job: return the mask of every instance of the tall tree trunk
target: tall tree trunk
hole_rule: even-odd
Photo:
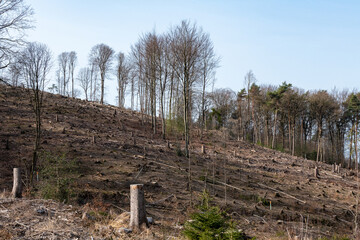
[[[206,81],[205,77],[204,75],[203,84],[202,91],[202,95],[201,112],[201,121],[200,130],[201,128],[200,139],[204,138],[203,137],[203,133],[205,121],[205,97]]]
[[[278,110],[275,110],[274,124],[273,129],[272,144],[272,148],[273,150],[275,146],[276,132],[277,116]]]
[[[251,109],[252,116],[253,120],[254,128],[254,140],[253,140],[256,145],[258,141],[257,125],[257,123],[255,115],[254,103],[253,101],[253,105]]]
[[[358,158],[357,143],[358,127],[358,121],[356,118],[355,127],[355,131],[354,135],[355,134],[354,138],[355,158],[355,168],[357,172],[358,170]]]
[[[352,166],[352,161],[353,145],[353,137],[354,123],[352,123],[352,126],[350,130],[350,146],[349,151],[350,149],[349,154],[349,170]]]
[[[101,97],[100,104],[103,104],[104,103],[103,98],[104,100],[104,84],[105,74],[103,70],[101,73]]]
[[[164,106],[164,90],[162,90],[161,97],[161,111],[162,127],[162,136],[164,140],[166,137],[166,123],[165,119]]]
[[[316,162],[320,161],[319,160],[320,149],[321,141],[321,133],[322,127],[321,123],[319,123],[318,136],[317,153]]]
[[[293,130],[292,139],[293,139],[292,146],[292,155],[295,156],[295,122],[294,120],[293,126]]]
[[[289,152],[290,154],[292,150],[291,137],[291,133],[292,129],[291,122],[290,113],[288,113],[288,142]]]

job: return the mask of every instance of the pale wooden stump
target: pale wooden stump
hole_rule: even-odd
[[[206,154],[206,152],[205,145],[203,143],[201,150],[202,154]]]
[[[140,229],[144,228],[144,226],[148,227],[148,224],[146,216],[145,205],[144,193],[143,188],[143,184],[133,184],[131,185],[130,186],[130,228],[134,231],[140,230]]]
[[[21,169],[19,168],[13,168],[13,182],[12,197],[15,198],[21,198],[22,196],[22,191],[21,174]]]

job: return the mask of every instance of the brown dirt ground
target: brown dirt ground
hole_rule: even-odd
[[[169,136],[170,149],[159,134],[152,134],[149,123],[141,124],[141,114],[132,111],[52,94],[46,94],[43,118],[42,148],[53,153],[66,153],[68,158],[77,159],[80,173],[76,178],[75,187],[78,195],[75,206],[78,212],[73,218],[79,217],[83,233],[94,232],[99,235],[103,230],[115,232],[108,225],[120,214],[129,210],[129,185],[133,183],[144,183],[148,216],[154,217],[155,223],[142,239],[164,239],[166,235],[181,238],[181,226],[193,210],[189,205],[191,196],[188,190],[188,159],[176,155],[176,149],[183,144],[180,138]],[[191,139],[191,165],[193,197],[195,203],[206,186],[215,204],[227,210],[246,234],[261,239],[287,239],[289,235],[293,236],[307,233],[307,237],[316,238],[321,236],[348,235],[353,234],[357,186],[355,173],[342,168],[340,174],[332,173],[330,165],[319,163],[320,178],[313,178],[315,162],[240,141],[225,140],[219,131],[208,131],[204,140],[199,140],[198,131],[193,131]],[[0,85],[0,186],[6,193],[12,190],[12,168],[21,165],[31,158],[34,134],[34,118],[26,90],[21,88],[13,88]],[[88,224],[89,219],[81,219],[82,214],[90,209],[99,209],[99,205],[113,216],[99,223]],[[18,201],[0,202],[1,211],[21,205]],[[1,214],[0,231],[12,233],[5,225]],[[50,200],[51,208],[56,209],[67,208]],[[206,154],[201,154],[201,144],[206,145]],[[271,207],[260,202],[265,199],[271,202]],[[126,237],[137,239],[136,235],[130,235]],[[91,143],[94,135],[97,143]],[[29,195],[26,201],[32,203]],[[51,230],[55,235],[57,227]],[[17,224],[13,218],[12,225]]]

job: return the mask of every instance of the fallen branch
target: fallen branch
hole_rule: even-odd
[[[121,208],[114,204],[111,204],[112,206],[121,210],[125,212],[130,212],[126,210],[122,208]]]
[[[148,204],[153,205],[159,204],[159,203],[163,202],[172,197],[176,197],[174,196],[176,195],[172,194],[167,197],[152,203],[148,203]]]
[[[335,175],[328,173],[324,173],[327,175],[338,178],[342,179],[342,177],[340,176]]]
[[[152,161],[148,161],[150,162],[161,165],[171,168],[177,169],[185,171],[185,169],[180,168],[182,167],[177,167],[163,163],[159,162]]]
[[[297,198],[296,197],[282,191],[269,187],[260,183],[256,183],[260,186],[276,192],[283,194],[289,197],[299,201],[300,202],[304,203],[305,205],[306,203],[306,201],[301,200]]]
[[[259,216],[254,214],[253,216],[260,218],[265,224],[268,224],[263,217]]]
[[[136,174],[135,178],[136,180],[141,173],[143,169],[147,164],[144,164],[141,168],[137,175]]]

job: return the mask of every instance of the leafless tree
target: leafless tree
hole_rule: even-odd
[[[201,88],[201,120],[200,124],[201,134],[201,139],[203,135],[204,126],[206,117],[205,114],[206,101],[205,97],[207,88],[210,84],[214,82],[215,78],[215,71],[216,69],[219,65],[220,60],[215,54],[213,45],[209,37],[205,39],[204,46],[203,50],[201,54],[202,61],[200,67],[201,80],[200,84]]]
[[[197,27],[196,24],[192,24],[188,21],[182,21],[181,24],[171,29],[169,38],[170,40],[170,49],[169,57],[175,61],[170,61],[177,77],[180,82],[183,100],[183,111],[185,143],[185,155],[189,158],[189,128],[191,121],[191,97],[193,85],[197,79],[202,61],[202,54],[209,38],[209,35],[203,32],[202,29]]]
[[[164,140],[166,137],[166,130],[165,109],[165,93],[166,91],[169,78],[173,77],[173,71],[168,57],[166,56],[168,55],[170,50],[169,45],[168,36],[164,35],[163,35],[159,37],[159,43],[158,41],[159,51],[157,57],[158,58],[157,63],[157,68],[159,72],[158,76],[159,80],[160,102],[160,107],[162,126],[162,134]]]
[[[14,59],[10,65],[8,67],[7,72],[10,83],[13,86],[18,86],[21,80],[21,70],[22,72],[21,66],[18,61],[17,59]]]
[[[85,97],[87,101],[88,99],[90,86],[91,84],[91,70],[87,67],[80,69],[78,75],[78,80],[80,84],[80,86],[84,91]]]
[[[90,56],[91,62],[93,62],[98,68],[100,72],[101,84],[101,94],[100,103],[103,104],[104,102],[104,84],[106,76],[106,75],[111,68],[113,55],[114,55],[114,50],[108,46],[104,44],[98,44],[93,47],[91,51]]]
[[[51,52],[45,44],[39,43],[33,42],[35,43],[29,43],[27,47],[24,49],[19,58],[19,64],[21,64],[23,71],[24,78],[26,81],[32,106],[35,114],[36,130],[35,142],[34,147],[30,176],[31,176],[30,181],[32,182],[34,172],[36,168],[37,164],[37,157],[40,145],[41,131],[41,116],[43,104],[44,89],[47,82],[47,76],[50,70],[51,66]]]
[[[71,75],[72,85],[71,96],[74,97],[75,97],[74,86],[74,72],[77,62],[77,55],[75,51],[71,51],[69,54],[68,60],[69,60],[68,66],[69,70],[69,74]]]
[[[246,113],[247,111],[245,122],[245,130],[248,132],[245,134],[249,135],[249,133],[251,126],[251,115],[252,117],[251,110],[251,91],[250,93],[251,86],[257,82],[257,80],[252,70],[251,70],[247,72],[244,78],[244,84],[246,89],[247,95],[246,94],[247,104],[247,108]]]
[[[98,69],[95,64],[90,58],[89,66],[90,72],[90,87],[89,91],[90,91],[89,97],[91,101],[97,101],[98,99]]]
[[[69,81],[69,76],[70,74],[68,73],[69,57],[69,53],[67,52],[62,52],[58,57],[58,61],[59,67],[58,71],[59,77],[58,79],[60,80],[59,84],[60,94],[65,95],[66,95],[67,89],[67,85]]]
[[[5,68],[10,64],[13,56],[18,50],[19,45],[23,45],[24,43],[25,30],[32,28],[32,19],[33,11],[31,7],[25,4],[23,0],[2,0],[0,3],[0,61],[0,69]]]
[[[116,73],[118,85],[118,103],[119,107],[124,107],[125,102],[125,98],[126,88],[129,81],[131,67],[127,59],[124,54],[125,53],[119,52],[116,57],[117,61]]]

